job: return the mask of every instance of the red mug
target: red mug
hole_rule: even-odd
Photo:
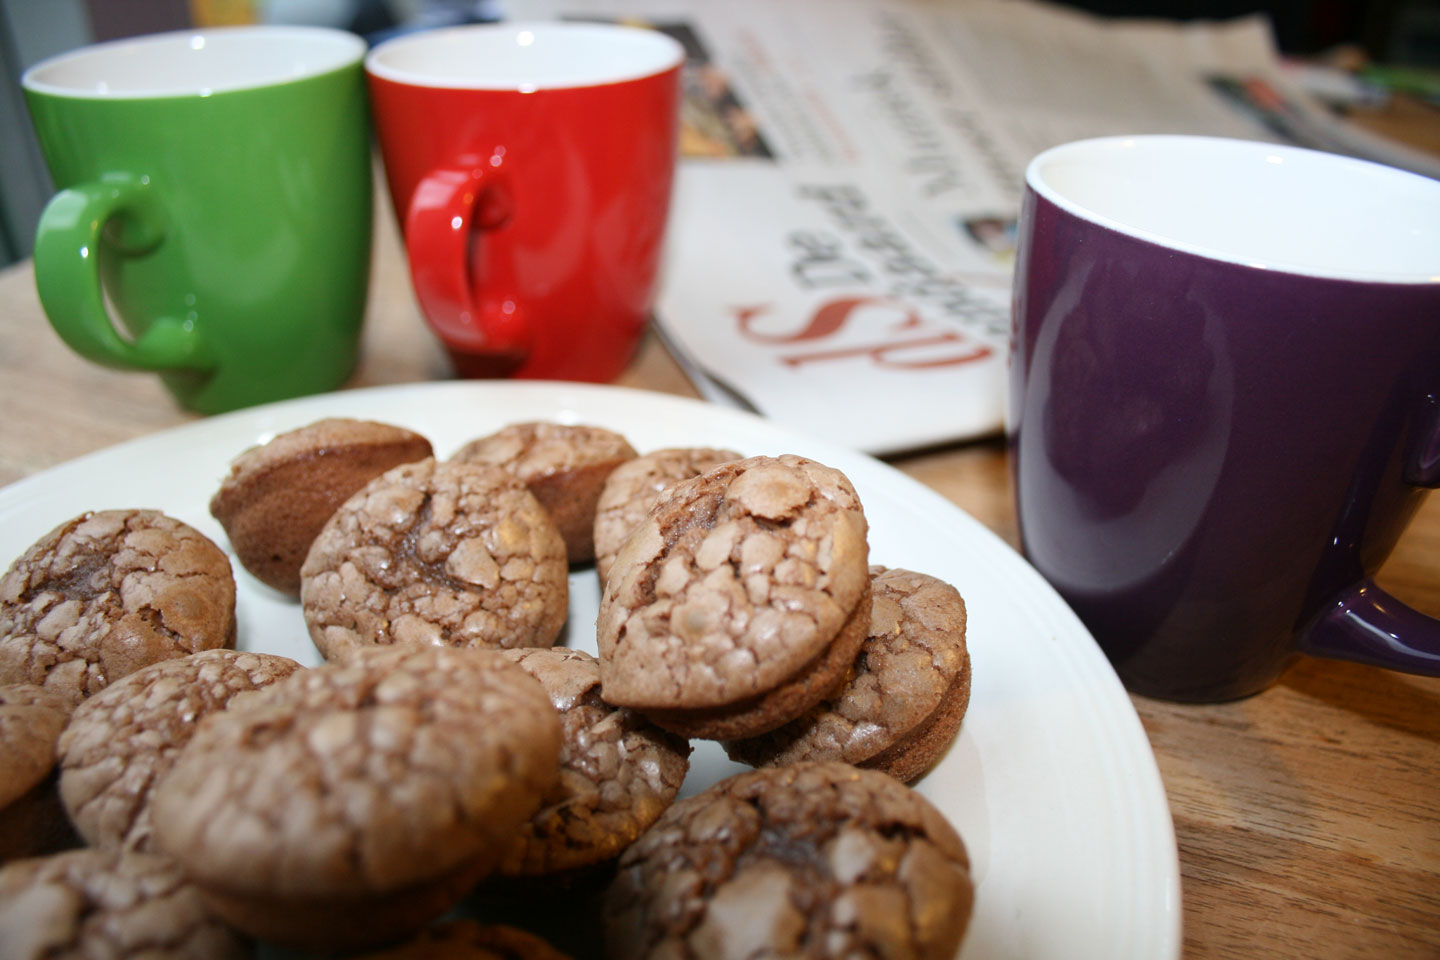
[[[621,373],[639,343],[653,300],[677,157],[682,46],[656,31],[603,24],[536,22],[458,27],[404,36],[377,45],[365,60],[374,117],[392,200],[404,237],[414,289],[425,319],[448,351],[459,375],[609,381]]]

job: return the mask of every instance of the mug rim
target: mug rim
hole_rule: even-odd
[[[21,87],[29,92],[64,98],[104,101],[150,100],[202,96],[267,88],[330,74],[362,62],[367,48],[365,41],[356,34],[336,28],[298,25],[271,25],[261,24],[180,30],[123,38],[86,45],[45,58],[25,70],[21,77]],[[146,47],[170,47],[181,43],[200,50],[213,38],[238,39],[248,43],[252,37],[262,42],[273,42],[282,37],[306,41],[312,50],[323,50],[327,55],[323,61],[292,71],[267,70],[245,79],[226,81],[207,86],[190,83],[116,90],[101,86],[57,83],[43,76],[84,60],[107,57]],[[333,48],[327,51],[322,43]]]
[[[1391,271],[1314,265],[1283,257],[1259,258],[1203,243],[1193,242],[1111,216],[1070,197],[1045,180],[1045,168],[1066,154],[1094,153],[1142,146],[1187,147],[1265,156],[1274,164],[1290,159],[1322,163],[1354,174],[1379,176],[1413,184],[1423,191],[1433,191],[1440,201],[1440,182],[1420,174],[1365,159],[1285,144],[1228,137],[1176,134],[1143,134],[1088,138],[1055,145],[1034,156],[1026,167],[1024,180],[1027,189],[1074,217],[1133,238],[1190,255],[1249,268],[1346,281],[1440,286],[1440,259],[1433,269]]]
[[[377,79],[414,87],[528,93],[544,90],[578,89],[632,82],[664,74],[681,66],[685,60],[685,48],[672,37],[658,30],[615,23],[534,20],[460,25],[411,33],[383,41],[372,48],[364,59],[366,73]],[[397,67],[384,61],[410,47],[461,42],[473,37],[488,39],[512,35],[518,37],[539,31],[549,34],[588,34],[613,38],[622,36],[653,45],[657,49],[652,60],[622,69],[582,71],[574,75],[550,79],[474,75],[452,76]]]

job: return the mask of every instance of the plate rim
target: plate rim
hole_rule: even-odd
[[[1125,738],[1138,760],[1140,781],[1125,784],[1132,801],[1151,813],[1149,831],[1166,855],[1158,895],[1165,915],[1150,918],[1156,928],[1146,944],[1136,943],[1134,956],[1179,960],[1183,927],[1179,857],[1172,813],[1154,751],[1129,695],[1085,626],[1054,589],[1017,550],[972,515],[920,481],[872,455],[744,411],[680,395],[623,386],[555,381],[441,381],[384,385],[302,397],[220,414],[156,431],[89,452],[0,487],[0,520],[32,498],[41,498],[57,475],[81,472],[105,459],[131,457],[151,446],[165,447],[187,438],[250,425],[256,436],[263,436],[267,425],[277,431],[308,422],[305,411],[326,409],[325,415],[344,415],[329,409],[355,398],[357,403],[412,394],[426,401],[451,395],[468,397],[467,403],[524,394],[531,403],[545,401],[556,407],[585,409],[585,398],[616,398],[619,403],[655,403],[732,425],[734,429],[796,440],[805,448],[844,462],[846,473],[858,466],[863,475],[898,485],[923,508],[931,508],[1005,559],[1004,575],[1017,579],[1021,592],[1037,600],[1072,663],[1081,667],[1086,684],[1098,684],[1095,701],[1106,709],[1107,724]],[[52,519],[28,543],[66,518]],[[506,419],[502,406],[496,408],[497,419]]]

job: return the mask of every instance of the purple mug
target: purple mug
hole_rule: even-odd
[[[1430,487],[1440,485],[1440,182],[1364,161],[1265,143],[1182,136],[1143,136],[1080,141],[1043,152],[1028,167],[1015,278],[1007,430],[1023,551],[1088,625],[1130,691],[1173,700],[1216,701],[1248,696],[1270,686],[1300,654],[1352,660],[1420,674],[1440,675],[1440,622],[1409,609],[1371,581]]]

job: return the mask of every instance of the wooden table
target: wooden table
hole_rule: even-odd
[[[1440,959],[1440,680],[1416,678],[1345,663],[1309,661],[1297,666],[1278,687],[1240,703],[1191,707],[1133,697],[1159,762],[1177,831],[1183,878],[1185,957]],[[93,450],[194,419],[178,409],[153,376],[113,372],[88,364],[66,350],[46,323],[36,297],[30,265],[25,262],[0,273],[0,485]],[[448,378],[449,366],[418,316],[387,204],[382,204],[363,361],[351,387]],[[1018,536],[1003,445],[997,438],[892,458],[891,463],[964,508],[1014,546]],[[1389,591],[1429,614],[1440,615],[1440,498],[1431,498],[1378,579]],[[697,395],[663,347],[651,337],[618,383],[689,396]]]

